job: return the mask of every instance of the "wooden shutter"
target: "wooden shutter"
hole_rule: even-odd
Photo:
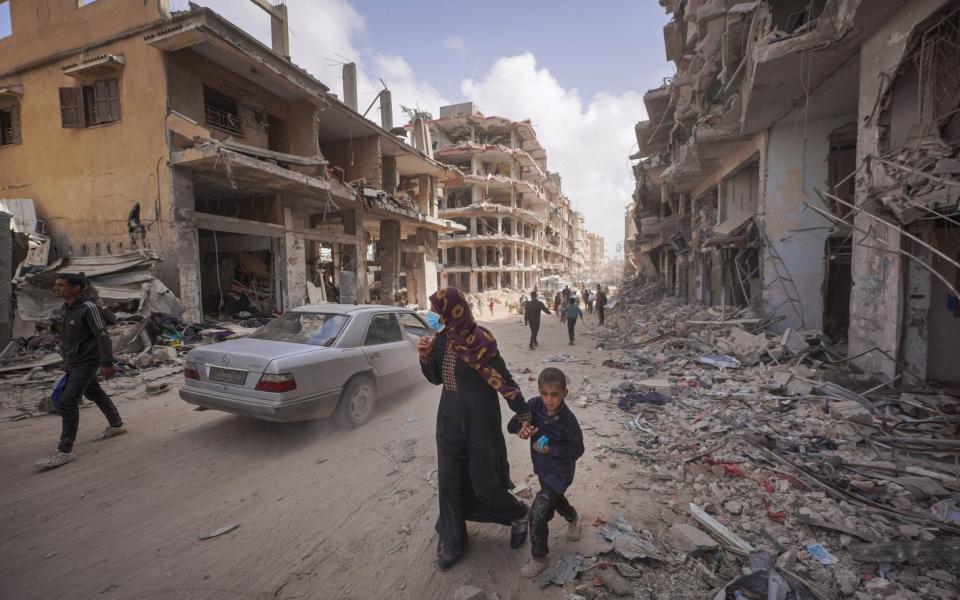
[[[96,122],[103,123],[117,121],[120,119],[120,111],[118,83],[118,79],[96,80],[94,87],[94,99]]]
[[[62,127],[69,128],[81,128],[85,126],[85,120],[83,106],[83,92],[81,87],[67,87],[65,88],[59,88]]]
[[[7,143],[21,143],[21,132],[20,109],[18,104],[10,108],[11,130],[11,136]]]

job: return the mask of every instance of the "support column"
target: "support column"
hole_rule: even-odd
[[[497,233],[498,235],[502,235],[503,231],[502,223],[504,218],[500,215],[498,215],[497,220]]]
[[[420,175],[418,179],[418,191],[417,206],[420,212],[428,216],[436,216],[434,207],[432,189],[432,183],[430,175]]]
[[[478,272],[469,272],[469,282],[468,289],[464,291],[470,293],[475,293],[478,289]]]
[[[366,258],[368,236],[363,229],[362,214],[356,210],[350,209],[341,211],[345,233],[356,238],[352,260],[354,266],[353,275],[355,279],[355,298],[345,298],[344,287],[341,280],[341,304],[354,300],[359,304],[364,304],[369,300]]]
[[[196,226],[193,174],[187,169],[172,167],[173,177],[174,234],[177,241],[175,253],[179,284],[178,296],[184,309],[182,317],[186,322],[198,323],[203,321],[200,278],[200,265],[198,232]]]
[[[472,235],[476,235],[477,231],[476,222],[476,217],[471,217],[470,220],[470,234]]]
[[[306,245],[302,236],[298,232],[303,229],[304,223],[301,204],[297,199],[283,198],[283,217],[285,229],[284,236],[284,263],[286,271],[284,282],[284,311],[306,304],[307,296],[306,284],[307,276]]]
[[[429,298],[437,289],[438,232],[423,228],[418,228],[415,238],[415,252],[410,254],[411,258],[410,262],[412,267],[407,276],[408,302],[415,302],[420,309],[429,309]]]
[[[401,251],[400,222],[396,220],[381,220],[379,226],[381,250],[380,254],[381,270],[381,303],[386,304],[393,304],[399,288],[399,274],[401,270]]]

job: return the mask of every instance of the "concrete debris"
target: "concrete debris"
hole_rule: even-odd
[[[775,335],[766,332],[768,320],[747,309],[722,311],[662,298],[655,287],[632,280],[622,287],[607,330],[599,332],[597,346],[604,348],[600,363],[620,380],[608,389],[608,403],[625,430],[596,446],[603,456],[621,456],[638,467],[619,488],[666,495],[676,516],[657,536],[623,533],[623,520],[601,525],[601,535],[614,545],[607,554],[636,568],[659,550],[658,539],[693,563],[653,562],[653,569],[678,573],[722,590],[732,599],[738,590],[745,597],[771,587],[799,598],[876,597],[868,581],[888,580],[891,597],[956,597],[960,590],[952,578],[928,576],[954,573],[960,540],[960,469],[956,465],[960,445],[954,439],[960,418],[960,402],[952,389],[917,388],[904,393],[844,369],[843,349],[818,332],[796,330]],[[765,551],[772,560],[742,576],[723,566]],[[724,357],[741,363],[739,368],[721,368],[702,357]],[[669,391],[668,403],[641,401],[655,390]],[[588,556],[584,570],[604,559]],[[616,543],[625,534],[632,544]]]
[[[711,537],[701,530],[693,526],[681,523],[674,523],[671,527],[667,534],[667,541],[676,551],[692,554],[697,554],[711,552],[718,548],[718,544]]]

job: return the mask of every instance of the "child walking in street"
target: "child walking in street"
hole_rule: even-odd
[[[583,315],[577,303],[575,297],[571,297],[566,307],[564,307],[563,314],[568,327],[569,341],[570,345],[573,345],[575,341],[575,334],[574,329],[578,318],[582,319]]]
[[[565,493],[574,480],[576,462],[584,453],[582,432],[576,418],[564,402],[568,393],[566,376],[561,370],[551,367],[543,370],[538,377],[539,396],[528,401],[527,406],[532,416],[533,422],[525,425],[515,416],[508,424],[508,431],[524,439],[530,439],[533,468],[539,479],[541,489],[534,499],[530,511],[531,559],[521,568],[521,576],[531,578],[541,573],[547,563],[548,547],[548,524],[557,512],[568,522],[566,540],[574,541],[580,538],[580,520],[576,510],[565,497]]]

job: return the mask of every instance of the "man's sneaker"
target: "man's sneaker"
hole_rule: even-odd
[[[56,450],[46,457],[33,463],[37,469],[51,469],[56,468],[73,461],[76,460],[76,456],[72,453],[67,453]]]
[[[525,578],[532,578],[540,574],[545,569],[547,562],[545,558],[539,559],[535,557],[531,557],[521,569],[520,572],[521,576]]]
[[[108,426],[99,434],[94,438],[94,441],[99,441],[103,440],[123,434],[127,432],[127,428],[123,426],[116,427]]]
[[[573,521],[568,521],[568,525],[566,535],[566,540],[571,541],[576,541],[580,539],[581,533],[579,514]]]
[[[511,526],[510,545],[511,549],[518,549],[523,545],[527,538],[529,527],[529,516],[524,516],[523,518],[513,522]]]

